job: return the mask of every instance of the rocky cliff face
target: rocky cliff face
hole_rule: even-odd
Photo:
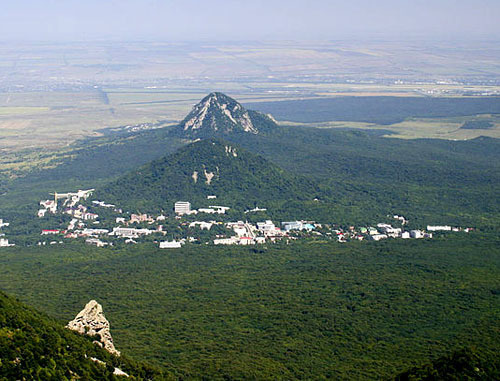
[[[226,135],[232,133],[245,133],[258,134],[260,129],[269,130],[277,126],[274,120],[269,116],[253,111],[245,109],[240,103],[220,92],[213,92],[201,100],[186,117],[180,124],[180,130],[177,132],[182,135],[194,137],[203,137],[219,135]]]
[[[102,306],[94,300],[91,300],[82,311],[79,312],[75,319],[68,323],[67,328],[78,332],[82,334],[86,334],[98,338],[95,342],[112,354],[119,356],[120,352],[115,349],[110,330],[110,325],[103,312]]]

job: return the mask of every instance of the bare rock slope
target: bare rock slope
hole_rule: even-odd
[[[69,329],[98,338],[95,342],[112,354],[119,356],[120,352],[116,350],[110,331],[110,324],[103,312],[102,306],[94,300],[87,303],[84,309],[78,313],[74,320],[70,321],[67,326]]]
[[[275,129],[277,125],[275,121],[271,116],[262,114],[255,111],[245,109],[240,103],[224,94],[219,92],[213,92],[201,100],[192,110],[180,124],[176,133],[186,137],[208,137],[221,136],[234,133],[244,133],[257,134],[263,131],[267,131]]]

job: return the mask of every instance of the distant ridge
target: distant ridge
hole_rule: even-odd
[[[232,98],[220,92],[212,92],[195,105],[192,110],[179,125],[179,127],[175,130],[175,134],[188,137],[209,137],[222,136],[235,133],[242,133],[257,134],[277,127],[276,123],[272,117],[255,111],[245,109],[241,104]]]

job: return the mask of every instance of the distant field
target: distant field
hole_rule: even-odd
[[[12,116],[17,115],[34,114],[43,112],[51,110],[47,107],[0,107],[0,116]]]
[[[108,97],[105,92],[97,91],[83,91],[81,92],[35,92],[0,94],[0,150],[17,151],[28,149],[47,148],[58,149],[83,137],[94,135],[99,129],[124,125],[152,122],[182,115],[182,111],[178,112],[171,112],[171,108],[166,108],[162,105],[150,104],[126,104],[130,102],[152,101],[148,94],[141,97],[116,97],[112,94]],[[192,107],[188,103],[183,110],[188,110]]]
[[[28,149],[48,148],[57,149],[84,137],[94,135],[103,128],[163,121],[170,123],[182,120],[192,107],[211,91],[210,89],[194,91],[169,89],[122,88],[118,89],[112,89],[65,92],[30,92],[0,93],[0,151],[17,152]],[[281,96],[261,96],[254,94],[245,96],[244,99],[253,101],[257,100],[286,99]],[[220,84],[214,84],[217,90]]]
[[[282,125],[298,125],[309,126],[319,128],[334,128],[343,129],[350,128],[368,130],[379,130],[385,132],[389,132],[386,137],[405,139],[414,139],[427,138],[453,140],[467,140],[482,136],[486,136],[496,138],[500,138],[500,115],[485,114],[481,115],[447,118],[410,118],[402,122],[389,125],[370,123],[341,121],[318,123],[303,123],[281,122]],[[463,128],[468,123],[472,123],[477,128]],[[491,126],[486,128],[480,128],[478,127]]]

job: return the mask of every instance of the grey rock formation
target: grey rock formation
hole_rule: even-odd
[[[240,103],[220,92],[213,92],[201,100],[192,110],[180,124],[175,134],[185,137],[195,138],[196,137],[204,137],[225,136],[229,134],[240,133],[258,134],[262,131],[269,131],[278,127],[276,123],[270,116],[254,111],[245,109]]]
[[[82,334],[86,334],[90,336],[99,338],[95,342],[111,353],[119,356],[120,352],[115,349],[112,337],[110,333],[110,325],[103,312],[102,306],[94,300],[89,301],[83,310],[79,312],[75,319],[68,323],[67,328],[78,332]]]

